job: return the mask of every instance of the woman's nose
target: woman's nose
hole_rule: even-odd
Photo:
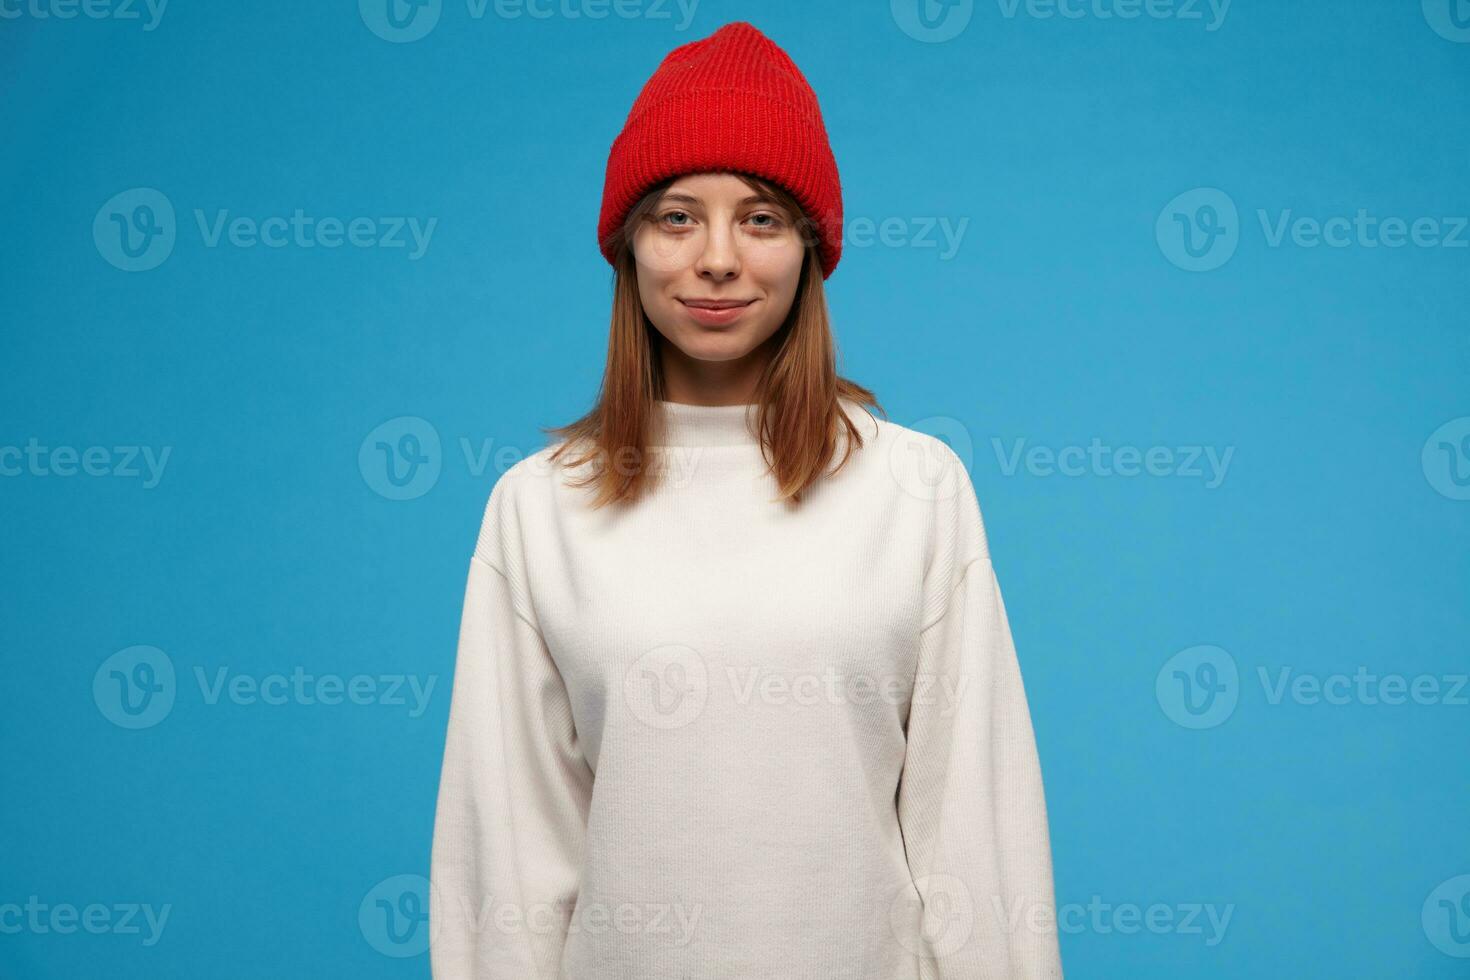
[[[716,223],[705,237],[704,244],[696,263],[696,271],[701,275],[720,280],[732,278],[739,275],[740,261],[733,234],[728,228]]]

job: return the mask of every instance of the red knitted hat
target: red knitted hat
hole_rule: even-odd
[[[740,171],[778,183],[796,198],[815,227],[824,280],[830,275],[840,258],[843,216],[839,176],[814,91],[788,55],[750,23],[737,21],[724,25],[708,37],[679,46],[668,53],[639,94],[609,154],[598,230],[600,250],[609,263],[615,262],[609,238],[649,186],[671,176],[710,170]]]

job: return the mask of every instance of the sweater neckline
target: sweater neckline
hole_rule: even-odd
[[[700,405],[657,399],[654,403],[655,432],[651,444],[657,446],[691,447],[702,446],[759,446],[759,440],[754,431],[756,419],[757,403],[748,403],[724,405]]]

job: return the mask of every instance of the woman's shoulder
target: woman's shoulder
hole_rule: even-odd
[[[931,577],[946,582],[977,559],[990,557],[989,541],[969,463],[974,456],[974,441],[966,424],[949,416],[930,416],[906,425],[869,415],[874,438],[863,449],[873,451],[867,465],[874,478],[880,481],[891,498],[890,506],[923,515]],[[868,415],[863,405],[853,405],[856,411]]]
[[[563,461],[554,458],[560,441],[550,444],[517,460],[499,473],[485,500],[475,552],[476,556],[499,567],[522,547],[524,526],[537,508],[555,505],[555,496],[551,491],[553,479],[566,470]]]
[[[867,448],[870,443],[877,447],[892,473],[904,487],[926,501],[938,499],[959,488],[948,484],[968,480],[968,472],[961,454],[970,457],[973,441],[966,427],[958,420],[945,416],[931,416],[906,425],[888,419],[885,413],[877,412],[855,399],[840,396],[839,403]],[[937,487],[931,484],[940,476],[945,477],[946,485]]]
[[[843,400],[864,438],[850,478],[858,491],[870,497],[869,507],[879,515],[887,534],[910,537],[919,552],[924,571],[923,623],[934,621],[946,606],[947,598],[974,562],[990,557],[988,538],[968,460],[974,457],[972,436],[963,421],[946,416],[928,416],[905,425],[871,413],[863,404]]]

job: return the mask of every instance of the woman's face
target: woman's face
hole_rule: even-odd
[[[806,251],[796,222],[800,219],[728,172],[683,175],[663,191],[648,221],[640,222],[632,241],[638,287],[643,308],[656,329],[682,357],[698,361],[730,361],[744,358],[778,331],[792,307]]]

